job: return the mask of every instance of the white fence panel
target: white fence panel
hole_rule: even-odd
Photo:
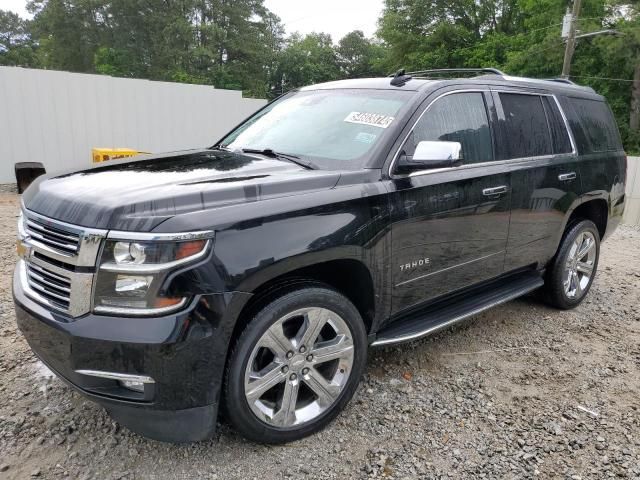
[[[640,225],[640,157],[628,157],[627,181],[625,194],[626,200],[625,211],[623,221],[625,223],[633,225]]]
[[[207,86],[173,83],[11,67],[0,67],[0,183],[15,183],[14,166],[15,162],[34,161],[43,163],[47,171],[53,173],[70,169],[91,166],[91,148],[128,148],[149,152],[161,152],[210,146],[235,125],[265,104],[266,100],[244,99],[240,91],[222,90]]]

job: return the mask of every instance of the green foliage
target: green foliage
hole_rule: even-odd
[[[32,67],[38,66],[38,62],[36,54],[36,46],[31,38],[29,30],[29,23],[25,20],[21,19],[17,14],[8,11],[0,10],[0,65]]]
[[[41,65],[45,68],[104,74],[119,76],[215,85],[220,88],[242,89],[249,95],[263,97],[267,94],[270,74],[284,35],[279,19],[265,8],[261,0],[68,0],[30,0],[28,9],[35,14],[31,31],[39,46]]]
[[[42,67],[79,72],[94,72],[93,64],[94,54],[100,43],[104,33],[99,20],[104,17],[104,2],[97,0],[31,0],[27,5],[28,9],[35,14],[31,27],[32,35],[39,46],[39,61]]]
[[[384,48],[372,42],[364,36],[362,31],[356,30],[345,35],[340,41],[336,50],[340,70],[343,77],[352,78],[362,78],[383,75],[384,71],[380,65],[384,55]]]
[[[328,81],[339,78],[340,74],[337,55],[329,35],[312,33],[303,37],[298,34],[292,35],[286,43],[285,47],[280,53],[275,75],[274,93],[278,94],[299,86]]]
[[[497,67],[511,74],[541,78],[558,77],[561,72],[565,46],[560,35],[563,16],[571,2],[564,0],[491,0],[479,2],[472,0],[386,0],[378,34],[385,41],[386,55],[383,62],[388,72],[403,67],[412,70],[454,67]],[[629,126],[631,95],[631,81],[634,69],[640,62],[640,16],[638,12],[639,2],[612,0],[583,0],[578,30],[583,33],[613,28],[625,35],[619,36],[601,36],[579,40],[572,63],[572,79],[578,83],[591,86],[607,98],[617,119],[627,152],[640,152],[640,132],[631,132]]]

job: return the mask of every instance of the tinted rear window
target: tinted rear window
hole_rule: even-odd
[[[622,145],[614,118],[607,104],[601,101],[573,97],[569,99],[580,121],[587,144],[583,147],[588,148],[588,152],[598,152],[622,149]]]
[[[550,126],[554,153],[559,154],[572,152],[572,147],[567,129],[563,118],[553,97],[543,96],[542,99]]]
[[[537,95],[502,93],[499,94],[505,116],[506,150],[506,158],[518,158],[548,155],[553,153],[551,137],[541,97]]]

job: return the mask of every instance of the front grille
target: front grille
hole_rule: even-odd
[[[27,218],[25,225],[26,233],[34,240],[48,247],[68,255],[75,255],[78,253],[80,241],[80,234],[68,231],[40,222],[32,218]]]
[[[70,278],[64,276],[32,263],[27,263],[26,268],[28,285],[41,296],[45,298],[52,304],[64,310],[68,310],[70,305],[71,289],[71,282]]]
[[[68,315],[74,319],[91,311],[91,294],[96,262],[104,238],[106,238],[107,231],[69,224],[23,209],[18,235],[23,247],[18,270],[20,284],[25,294],[40,304]]]

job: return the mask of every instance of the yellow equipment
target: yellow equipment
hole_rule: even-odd
[[[121,148],[112,149],[106,148],[92,148],[92,158],[94,163],[98,163],[110,160],[129,157],[135,156],[141,154],[148,152],[140,152],[136,150]]]

